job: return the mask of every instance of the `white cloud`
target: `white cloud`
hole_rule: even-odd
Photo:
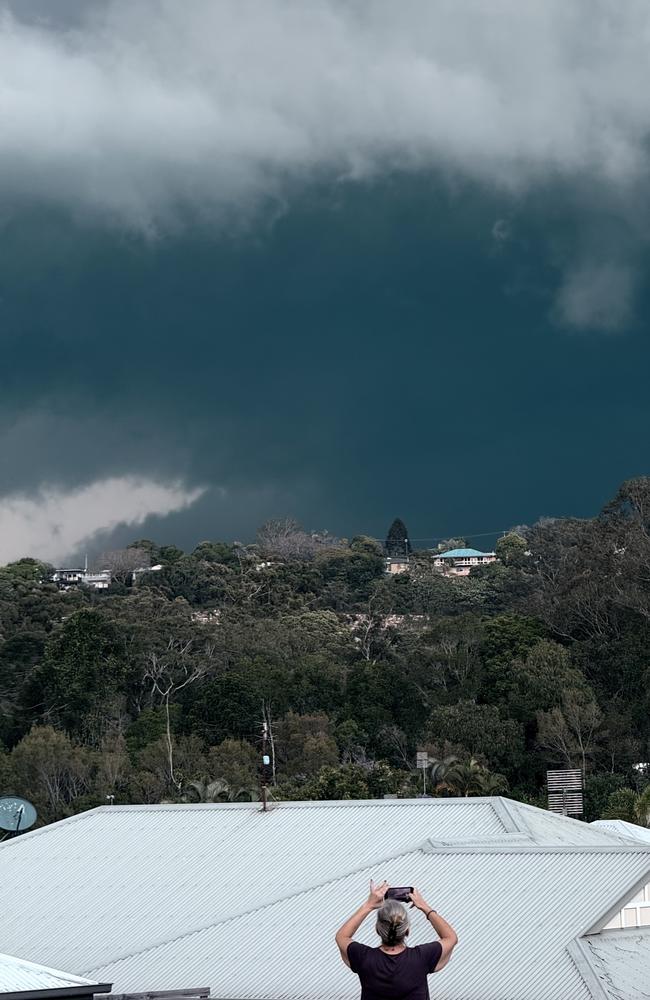
[[[188,507],[202,495],[203,489],[188,490],[179,483],[167,484],[127,476],[102,479],[73,491],[44,486],[34,495],[14,494],[0,498],[0,564],[29,555],[50,562],[55,562],[78,550],[83,542],[89,541],[99,532],[109,532],[120,525],[139,525],[150,515],[165,515]]]
[[[650,38],[650,7],[645,1],[567,0],[464,0],[372,0],[190,0],[105,0],[79,25],[24,24],[7,14],[0,26],[0,190],[93,207],[145,231],[158,228],[178,201],[189,200],[207,210],[240,207],[280,192],[286,179],[326,170],[339,177],[360,177],[383,169],[440,167],[495,184],[521,188],[556,175],[589,176],[620,187],[638,180],[646,171],[646,141],[650,127],[648,42]]]
[[[629,267],[616,263],[590,263],[568,270],[555,301],[555,318],[561,325],[578,329],[588,329],[606,332],[613,332],[624,327],[631,319],[635,286],[635,271]]]

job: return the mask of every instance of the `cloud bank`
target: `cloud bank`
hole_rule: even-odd
[[[107,533],[123,524],[134,526],[142,524],[150,515],[165,515],[187,508],[203,494],[203,489],[188,490],[179,484],[163,484],[126,476],[96,481],[78,490],[68,491],[54,487],[42,487],[36,495],[13,494],[0,499],[0,564],[28,556],[51,562],[56,562],[77,551],[84,542],[90,542],[98,532]]]
[[[373,4],[342,0],[194,0],[189,6],[174,0],[115,0],[78,6],[79,18],[54,21],[50,0],[29,1],[29,21],[21,20],[21,3],[6,8],[0,26],[0,192],[50,199],[69,205],[90,207],[140,230],[156,232],[184,202],[221,214],[281,196],[287,180],[314,177],[323,171],[342,179],[371,177],[379,171],[440,169],[516,190],[560,176],[586,176],[618,187],[636,184],[647,172],[650,7],[642,0],[616,5],[607,0],[537,0],[523,5],[519,0],[434,0],[374,0]]]

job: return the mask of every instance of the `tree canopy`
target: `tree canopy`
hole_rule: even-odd
[[[262,746],[272,757],[270,796],[280,799],[421,795],[422,775],[415,767],[416,751],[425,750],[432,761],[427,792],[437,795],[507,794],[543,805],[547,767],[583,767],[586,777],[586,819],[617,815],[650,825],[650,656],[650,479],[626,481],[597,517],[549,519],[507,533],[496,543],[497,561],[454,580],[441,573],[432,552],[412,550],[403,521],[393,521],[384,548],[367,534],[348,540],[306,529],[288,517],[265,523],[254,545],[207,539],[190,552],[145,539],[103,560],[123,581],[103,592],[83,586],[58,589],[49,566],[28,558],[0,568],[0,790],[32,798],[44,823],[104,802],[217,801],[252,800],[259,793]],[[409,552],[408,572],[395,576],[385,573],[385,552],[398,558]]]

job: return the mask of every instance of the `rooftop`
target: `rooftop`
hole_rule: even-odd
[[[599,820],[593,822],[591,825],[615,834],[622,837],[626,837],[644,842],[650,845],[650,829],[622,820]]]
[[[437,558],[465,558],[478,557],[493,556],[495,552],[484,552],[471,548],[458,548],[435,554]]]
[[[7,955],[0,953],[0,995],[6,1000],[8,996],[17,995],[25,1000],[33,994],[40,994],[44,991],[48,991],[48,996],[57,997],[87,996],[100,992],[108,992],[111,987],[106,984],[100,984],[95,980],[86,979]]]
[[[601,928],[650,877],[650,846],[618,834],[499,797],[489,798],[277,803],[265,814],[258,803],[101,807],[0,844],[0,880],[7,897],[21,897],[20,912],[0,911],[0,931],[6,948],[114,983],[116,993],[210,985],[214,997],[236,1000],[357,1000],[359,983],[338,959],[333,943],[334,931],[366,895],[369,878],[386,878],[394,884],[415,884],[458,930],[460,941],[456,956],[435,984],[436,997],[456,1000],[621,1000],[608,983],[606,946],[599,946]],[[429,928],[416,915],[411,936],[415,945],[430,936]],[[634,974],[650,982],[649,960],[643,947]],[[358,937],[373,942],[372,921],[367,921]],[[56,907],[43,905],[43,885]],[[644,997],[644,993],[625,994],[625,1000]],[[593,949],[586,935],[597,935]]]

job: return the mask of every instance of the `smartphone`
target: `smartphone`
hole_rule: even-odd
[[[410,902],[410,895],[414,889],[412,887],[392,887],[388,889],[385,895],[384,899],[393,899],[402,902]]]

